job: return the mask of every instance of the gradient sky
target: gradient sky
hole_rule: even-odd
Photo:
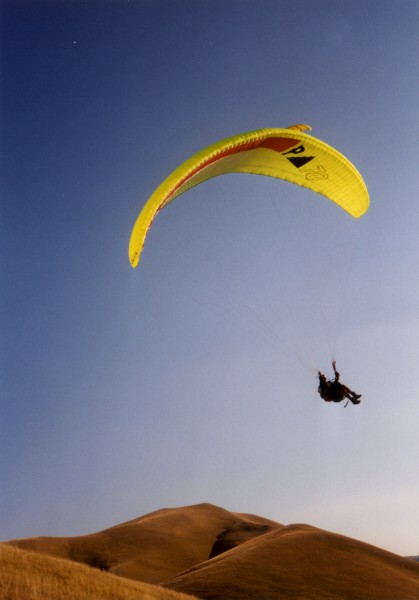
[[[419,3],[414,0],[296,0],[223,0],[1,1],[1,370],[0,539],[46,535],[76,535],[96,531],[161,508],[209,502],[233,511],[254,513],[285,523],[303,522],[353,537],[404,555],[419,553],[419,36]],[[371,210],[356,222],[326,199],[285,182],[247,175],[223,176],[190,191],[159,214],[149,236],[140,267],[133,271],[126,256],[131,227],[147,198],[164,177],[195,151],[226,136],[263,127],[283,127],[300,122],[310,123],[314,135],[341,150],[361,171],[370,192]],[[317,393],[316,369],[331,375],[331,358],[336,357],[343,381],[364,395],[359,407],[323,403]]]

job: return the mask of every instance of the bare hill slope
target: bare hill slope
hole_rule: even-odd
[[[268,532],[262,536],[248,541],[237,547],[205,562],[163,584],[172,589],[189,593],[208,600],[270,599],[305,600],[419,600],[419,566],[413,561],[349,538],[304,525],[293,525]]]

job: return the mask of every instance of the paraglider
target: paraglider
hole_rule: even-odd
[[[360,402],[361,395],[354,392],[347,386],[343,384],[339,381],[340,375],[336,368],[336,361],[333,361],[332,364],[335,376],[334,381],[327,380],[326,376],[319,371],[318,373],[319,383],[318,391],[321,397],[327,402],[340,402],[346,398],[354,404],[359,404]]]
[[[360,174],[352,163],[332,146],[304,132],[311,129],[310,125],[298,124],[287,128],[267,128],[237,135],[217,142],[201,150],[189,158],[170,174],[156,189],[145,204],[134,225],[129,242],[129,259],[133,268],[137,267],[150,228],[158,212],[186,191],[214,177],[230,173],[246,173],[268,176],[284,180],[303,187],[322,195],[333,202],[356,219],[360,217],[369,209],[369,195],[365,184]],[[353,392],[339,381],[339,374],[333,361],[335,377],[334,381],[329,380],[318,370],[319,393],[325,401],[341,402],[345,397],[354,404],[359,404],[361,396]]]
[[[129,261],[134,268],[138,265],[147,235],[157,213],[180,195],[195,186],[211,178],[228,173],[248,173],[268,176],[285,180],[318,193],[331,200],[355,218],[362,216],[369,207],[368,191],[361,176],[352,163],[332,147],[304,132],[312,128],[308,125],[300,124],[285,128],[277,128],[263,129],[237,135],[218,142],[196,153],[171,173],[158,187],[150,197],[139,215],[132,231],[129,246]]]

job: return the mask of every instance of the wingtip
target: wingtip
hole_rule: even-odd
[[[139,255],[137,252],[132,255],[129,256],[131,267],[135,269],[138,265],[139,261]]]
[[[312,129],[312,127],[310,125],[306,124],[295,124],[286,128],[302,132],[308,130],[306,131],[311,131]]]

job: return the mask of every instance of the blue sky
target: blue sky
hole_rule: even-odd
[[[256,513],[284,523],[303,522],[342,533],[402,554],[419,553],[419,357],[418,194],[419,108],[419,6],[417,2],[360,1],[204,0],[68,2],[2,0],[1,5],[1,356],[1,539],[42,535],[76,535],[95,531],[163,507],[210,502],[234,511]],[[284,182],[246,175],[223,176],[190,191],[160,213],[149,235],[140,267],[133,271],[127,257],[128,236],[140,209],[159,182],[192,153],[224,137],[263,127],[285,127],[297,122],[310,123],[314,135],[341,150],[361,171],[370,192],[371,208],[356,222],[327,200]],[[359,407],[325,404],[317,394],[316,369],[331,375],[331,357],[337,358],[343,380],[364,396]]]

